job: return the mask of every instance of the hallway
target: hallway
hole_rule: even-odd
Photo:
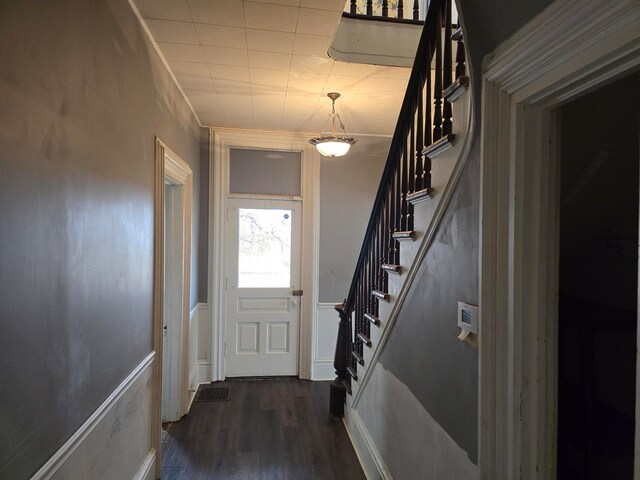
[[[162,448],[162,479],[316,479],[320,480],[339,479],[357,480],[365,478],[341,420],[330,417],[328,411],[329,382],[312,382],[290,378],[236,379],[214,384],[229,387],[228,401],[194,402],[189,414],[178,422],[164,425]]]

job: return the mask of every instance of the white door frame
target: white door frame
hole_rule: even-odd
[[[156,453],[156,478],[160,478],[161,464],[162,379],[163,341],[164,276],[165,272],[164,257],[164,219],[165,197],[165,179],[170,179],[172,183],[182,185],[183,229],[183,267],[173,274],[182,277],[183,319],[183,332],[181,349],[180,402],[181,413],[186,413],[188,408],[188,355],[190,282],[192,205],[193,179],[191,168],[183,160],[156,137],[155,160],[154,242],[154,294],[153,317],[153,345],[155,353],[153,371],[152,407],[150,428],[152,447]]]
[[[557,107],[640,66],[640,3],[636,0],[619,0],[615,2],[558,0],[486,58],[483,78],[480,263],[479,455],[481,478],[535,478],[554,479],[556,474],[557,320],[559,213],[559,116]],[[636,479],[638,475],[638,434],[636,430]]]
[[[310,379],[314,346],[312,341],[316,323],[316,308],[318,293],[319,197],[320,157],[318,151],[307,142],[313,134],[294,134],[290,133],[210,128],[209,188],[209,240],[208,297],[211,332],[210,356],[211,362],[211,382],[225,379],[224,349],[225,333],[225,283],[226,261],[225,256],[227,239],[226,224],[229,189],[229,168],[230,148],[270,149],[301,152],[302,242],[301,283],[305,294],[300,299],[299,350],[299,378]]]

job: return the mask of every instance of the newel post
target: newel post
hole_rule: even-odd
[[[330,415],[341,418],[344,414],[344,406],[346,399],[346,389],[345,382],[347,378],[348,355],[349,337],[349,325],[350,315],[345,312],[346,300],[341,304],[339,304],[334,307],[340,316],[334,361],[334,366],[337,377],[331,384],[330,389]]]

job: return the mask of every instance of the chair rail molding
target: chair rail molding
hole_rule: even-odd
[[[613,3],[596,0],[560,0],[555,2],[489,55],[484,61],[481,154],[479,413],[479,458],[481,478],[554,478],[556,465],[557,324],[559,185],[559,106],[587,91],[614,80],[640,65],[640,4],[635,0],[621,0]],[[638,454],[636,450],[636,479],[638,475]]]

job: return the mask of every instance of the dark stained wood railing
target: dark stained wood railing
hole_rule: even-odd
[[[452,34],[451,0],[431,0],[411,73],[379,187],[377,192],[348,295],[343,303],[336,306],[340,319],[334,364],[337,376],[331,388],[331,414],[338,416],[343,414],[345,392],[351,392],[351,382],[358,379],[358,367],[365,364],[364,348],[372,348],[371,329],[379,327],[379,301],[389,301],[387,275],[401,273],[399,241],[413,238],[413,201],[429,197],[433,190],[431,186],[431,162],[429,152],[438,148],[441,143],[452,139],[452,110],[445,89],[455,90],[452,80],[454,69],[457,80],[465,78],[464,48],[460,29]],[[452,59],[452,41],[458,41],[455,66]],[[383,2],[383,8],[388,7],[388,2]],[[418,2],[414,2],[414,15]]]
[[[420,0],[414,0],[412,7],[406,7],[412,9],[412,18],[405,18],[404,12],[405,6],[403,0],[398,0],[394,2],[390,2],[387,0],[378,1],[368,0],[351,0],[343,13],[345,17],[369,20],[376,20],[417,24],[424,24],[420,17]]]

